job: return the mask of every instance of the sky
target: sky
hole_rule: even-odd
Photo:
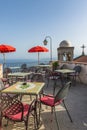
[[[86,47],[85,50],[85,54],[87,54],[87,0],[0,0],[0,44],[7,44],[15,47],[16,48],[16,52],[6,54],[6,58],[11,59],[36,59],[37,57],[37,53],[28,53],[28,49],[35,46],[40,45],[44,47],[43,42],[46,36],[49,36],[51,37],[52,41],[52,56],[56,58],[57,58],[57,48],[58,48],[61,41],[66,40],[70,41],[72,46],[74,46],[74,55],[78,56],[81,55],[82,51],[81,45],[82,47],[83,43]],[[46,46],[49,50],[49,52],[45,53],[40,53],[40,57],[43,58],[50,58],[50,39],[49,37],[47,38],[48,42],[48,45]],[[0,58],[2,58],[2,55],[0,55]]]

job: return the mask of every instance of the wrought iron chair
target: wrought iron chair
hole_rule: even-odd
[[[40,73],[34,73],[31,78],[31,82],[44,82],[43,75]]]
[[[25,124],[26,130],[28,130],[28,122],[30,114],[32,114],[34,118],[34,122],[35,128],[37,127],[36,118],[36,111],[35,104],[36,104],[34,99],[30,104],[27,104],[21,102],[21,101],[16,98],[11,98],[7,95],[8,96],[3,96],[2,94],[1,99],[2,111],[1,109],[2,119],[4,116],[6,120],[7,118],[7,125],[6,125],[7,127],[8,123],[9,120],[15,122],[24,122]]]
[[[49,69],[46,69],[45,76],[46,81],[47,79],[47,87],[48,87],[51,80],[53,81],[53,94],[55,94],[55,89],[57,86],[57,82],[59,78],[60,80],[60,74]]]
[[[76,71],[75,72],[67,75],[69,76],[67,77],[72,78],[72,82],[73,80],[75,84],[76,82],[76,77],[77,79],[77,76],[81,83],[80,75],[79,77],[79,75],[81,71],[81,66],[78,65],[76,66],[72,69]]]
[[[59,68],[62,69],[67,69],[67,65],[65,64],[64,64]]]
[[[0,79],[3,81],[4,85],[8,83],[10,83],[10,81],[8,77],[8,74],[13,72],[12,71],[10,68],[4,68],[3,73],[3,78]]]
[[[33,82],[44,82],[43,75],[39,73],[34,73],[31,78],[30,81]],[[32,95],[30,95],[30,99],[32,100]]]
[[[25,63],[21,65],[21,72],[27,72],[28,70],[27,65]]]
[[[44,96],[39,99],[40,101],[40,107],[41,109],[41,104],[43,104],[47,106],[50,106],[51,108],[51,113],[52,115],[54,110],[55,114],[55,117],[58,129],[59,130],[59,123],[58,123],[56,114],[55,110],[55,106],[60,105],[62,103],[63,103],[67,113],[71,122],[72,122],[72,119],[66,106],[64,101],[68,93],[69,89],[71,86],[71,82],[67,82],[57,93],[55,96],[50,95],[46,94],[44,94]]]
[[[33,66],[32,66],[28,68],[28,72],[32,72],[35,73],[37,69],[37,67]]]
[[[2,90],[9,87],[11,85],[7,84],[4,84],[1,78],[0,81],[0,90]],[[5,94],[4,92],[3,96],[6,96],[7,95],[12,98],[15,97],[15,98],[21,97],[17,94]],[[20,99],[22,98],[18,98]]]
[[[12,70],[9,68],[5,68],[3,71],[3,76],[6,78],[8,78],[8,73],[12,73]]]

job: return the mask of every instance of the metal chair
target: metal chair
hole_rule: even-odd
[[[53,81],[53,94],[55,94],[55,89],[57,86],[57,82],[59,78],[60,80],[60,74],[49,69],[46,69],[45,74],[45,78],[47,81],[47,87],[48,87],[51,80]]]
[[[21,72],[27,72],[28,70],[27,65],[25,63],[21,65]]]
[[[33,66],[32,66],[28,68],[28,72],[32,72],[35,73],[37,69],[37,67]]]
[[[28,130],[28,122],[30,114],[33,115],[34,119],[34,124],[36,129],[37,125],[36,120],[36,111],[35,104],[35,100],[34,100],[29,104],[22,103],[21,101],[16,98],[11,98],[7,96],[3,96],[2,94],[1,99],[2,111],[1,109],[2,119],[4,116],[6,120],[7,118],[7,123],[6,127],[8,125],[8,121],[19,122],[24,122],[25,123],[25,127],[27,127],[24,129]]]
[[[77,79],[77,76],[81,83],[80,75],[79,77],[79,75],[81,71],[81,66],[78,65],[76,66],[72,69],[76,71],[75,72],[67,75],[69,76],[67,77],[72,78],[72,80],[75,84],[76,82],[76,77]]]
[[[39,73],[34,73],[31,78],[31,82],[44,82],[43,75]]]
[[[6,77],[7,79],[8,73],[12,73],[12,70],[9,68],[4,68],[3,73],[4,77]]]
[[[52,115],[54,110],[55,114],[55,117],[58,129],[59,130],[59,123],[58,123],[55,109],[55,106],[60,105],[62,103],[63,103],[67,113],[71,122],[72,122],[72,119],[66,106],[64,101],[66,96],[67,96],[69,89],[71,86],[71,82],[67,82],[57,93],[55,96],[47,94],[43,94],[45,95],[39,99],[40,103],[40,107],[41,109],[41,104],[43,104],[47,106],[50,106],[51,108],[51,113]]]
[[[0,90],[2,90],[9,87],[10,85],[9,84],[5,84],[5,86],[2,80],[1,78],[0,81]],[[6,96],[7,95],[12,98],[15,97],[15,98],[21,97],[17,94],[5,94],[4,92],[3,96]],[[19,99],[20,99],[21,98],[19,98]]]
[[[64,65],[60,66],[60,69],[67,69],[67,65],[66,64],[62,64]]]

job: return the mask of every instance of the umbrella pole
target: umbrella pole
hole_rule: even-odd
[[[3,68],[5,68],[5,63],[6,65],[5,60],[5,53],[3,53],[3,57],[4,63],[3,64]]]
[[[39,51],[38,53],[38,66],[39,64]]]

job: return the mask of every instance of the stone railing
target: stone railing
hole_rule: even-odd
[[[81,70],[80,75],[79,75],[82,83],[87,84],[87,63],[77,62],[61,62],[58,64],[63,65],[64,64],[68,67],[66,68],[72,69],[76,66],[78,65],[81,66]],[[76,80],[79,82],[79,81],[78,77]]]

